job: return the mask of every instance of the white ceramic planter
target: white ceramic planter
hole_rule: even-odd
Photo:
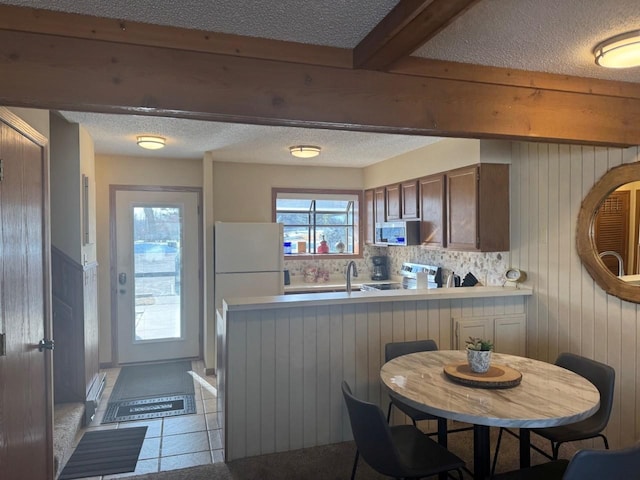
[[[467,355],[468,363],[472,372],[479,373],[486,373],[490,367],[491,357],[492,351],[482,351],[467,349]]]

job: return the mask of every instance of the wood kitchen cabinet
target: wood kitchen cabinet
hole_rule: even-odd
[[[477,337],[491,340],[494,344],[494,351],[498,353],[502,353],[522,356],[526,355],[526,314],[516,314],[514,315],[504,315],[489,317],[474,317],[462,319],[453,319],[453,323],[454,333],[453,338],[455,343],[452,348],[459,349],[464,349],[466,345],[466,340],[470,337]]]
[[[385,187],[379,187],[374,190],[374,214],[376,223],[381,223],[386,221],[386,194]]]
[[[401,194],[401,184],[397,184],[389,185],[385,187],[386,200],[386,220],[389,221],[397,220],[401,218],[401,201],[402,203]]]
[[[438,174],[422,178],[418,180],[419,190],[420,234],[421,244],[434,247],[444,247],[445,236],[444,232],[445,228],[445,174]]]
[[[401,183],[400,195],[401,205],[401,219],[420,219],[419,211],[418,192],[418,181],[416,180]]]
[[[375,241],[375,212],[374,189],[364,191],[364,238],[366,244],[373,244]]]
[[[509,251],[509,166],[502,164],[481,164],[446,172],[446,246],[453,250],[490,251]]]

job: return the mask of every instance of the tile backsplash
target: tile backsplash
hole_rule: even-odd
[[[509,266],[509,252],[468,252],[430,249],[420,246],[398,247],[383,247],[365,246],[363,258],[355,260],[359,275],[359,280],[369,280],[371,276],[371,256],[384,255],[389,257],[389,272],[392,277],[399,275],[400,268],[403,262],[408,262],[432,265],[442,267],[444,279],[452,271],[463,279],[467,273],[471,273],[484,285],[502,285],[504,272]],[[316,282],[320,283],[330,281],[334,282],[344,280],[347,260],[339,259],[312,259],[308,260],[285,260],[285,268],[289,269],[292,282]]]

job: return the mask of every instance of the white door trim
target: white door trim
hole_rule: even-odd
[[[202,262],[203,256],[203,231],[202,208],[202,187],[190,187],[143,185],[110,185],[109,189],[110,243],[110,285],[111,293],[110,297],[111,309],[110,315],[111,325],[111,363],[113,367],[119,364],[118,347],[118,324],[117,320],[118,306],[118,282],[117,259],[116,194],[120,191],[161,192],[191,192],[196,193],[199,213],[198,218],[198,255]],[[198,330],[198,357],[202,358],[204,329],[203,325],[203,266],[200,264],[198,280],[199,287]]]

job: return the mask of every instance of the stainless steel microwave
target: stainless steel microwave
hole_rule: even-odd
[[[380,245],[394,245],[399,246],[420,245],[419,220],[399,220],[399,221],[376,223],[375,230],[375,244]]]

